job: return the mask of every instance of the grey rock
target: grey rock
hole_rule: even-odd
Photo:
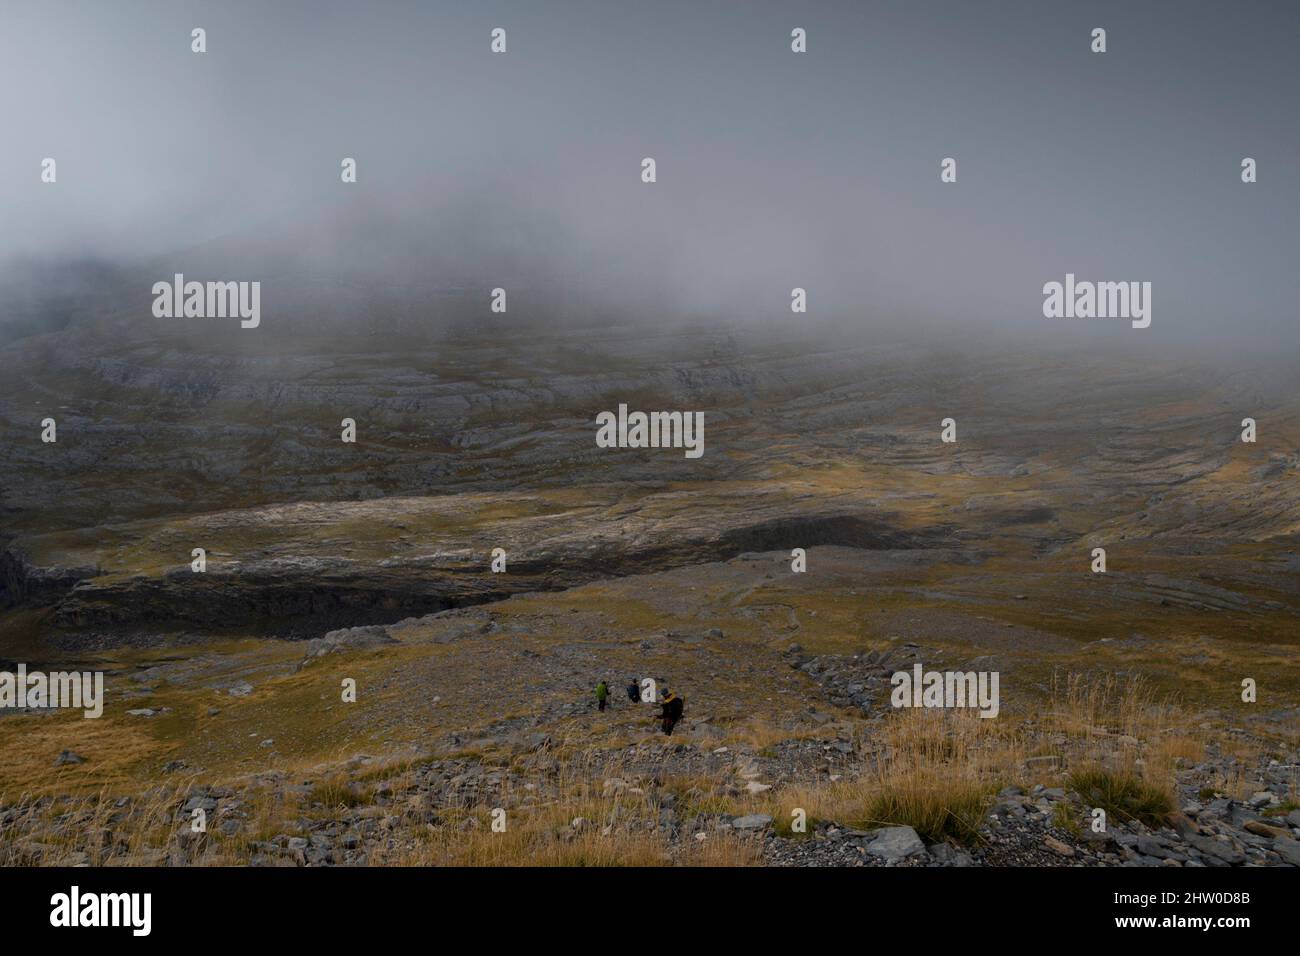
[[[1213,800],[1209,803],[1205,810],[1218,815],[1224,815],[1230,812],[1234,803],[1233,799],[1220,797]]]
[[[305,662],[331,654],[400,643],[391,636],[387,628],[381,625],[371,625],[333,630],[321,637],[308,642]]]
[[[873,855],[886,860],[900,860],[915,855],[927,853],[924,843],[914,829],[910,826],[886,827],[878,831],[876,837],[866,847],[867,851]]]
[[[943,865],[958,867],[967,867],[972,866],[974,862],[971,856],[964,851],[955,848],[944,842],[936,845],[929,851],[935,861]]]
[[[1279,837],[1274,840],[1271,848],[1286,862],[1294,866],[1300,866],[1300,842],[1288,837]]]
[[[1154,837],[1143,834],[1138,836],[1136,847],[1139,852],[1147,856],[1162,858],[1170,856],[1168,849],[1159,840]]]
[[[1228,843],[1202,836],[1189,835],[1187,841],[1190,845],[1216,861],[1221,865],[1238,865],[1246,861],[1244,854]]]

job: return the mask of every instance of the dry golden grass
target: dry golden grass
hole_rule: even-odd
[[[1136,676],[1121,680],[1110,674],[1101,677],[1070,674],[1053,680],[1053,696],[1047,722],[1047,730],[1067,737],[1070,764],[1089,773],[1108,773],[1115,776],[1117,782],[1159,791],[1172,804],[1176,769],[1202,759],[1206,751],[1206,731],[1171,696],[1159,697],[1144,678]]]
[[[1127,735],[1135,737],[1161,730],[1170,725],[1176,712],[1173,700],[1155,700],[1146,681],[1140,676],[1122,680],[1111,673],[1098,677],[1077,673],[1057,674],[1053,675],[1051,708],[1048,713],[1053,729],[1073,737],[1105,737],[1109,735]]]
[[[114,863],[142,864],[162,862],[150,854],[164,849],[178,831],[178,810],[186,791],[176,788],[159,788],[139,796],[125,814],[107,792],[35,800],[22,796],[9,805],[14,817],[0,836],[0,865],[68,865],[74,853],[85,852],[91,865],[110,865]],[[23,831],[36,837],[30,842],[14,840],[13,833]],[[31,842],[40,843],[39,856],[34,856]]]
[[[885,723],[884,751],[875,768],[872,794],[864,809],[863,823],[872,826],[906,824],[931,841],[950,837],[967,841],[973,839],[995,792],[1007,782],[1024,757],[1024,746],[1017,734],[995,721],[983,719],[971,711],[907,710]]]
[[[1118,791],[1139,794],[1143,808],[1172,806],[1175,769],[1205,756],[1204,733],[1170,701],[1157,698],[1140,679],[1124,680],[1067,675],[1055,685],[1045,721],[1033,723],[986,720],[966,711],[904,710],[890,715],[881,728],[878,753],[856,778],[786,788],[758,802],[782,833],[789,834],[794,808],[804,809],[809,821],[828,820],[860,827],[908,824],[928,839],[972,840],[994,793],[1005,785],[1039,783],[1026,768],[1027,756],[1056,754],[1064,765],[1086,768],[1094,784],[1099,774],[1110,776]]]
[[[632,824],[641,828],[629,829],[628,815],[617,810],[627,805],[614,800],[577,802],[526,813],[509,810],[503,818],[504,830],[494,831],[491,811],[464,817],[470,826],[424,826],[413,838],[376,853],[370,862],[381,865],[432,866],[645,867],[671,865],[702,866],[745,866],[760,863],[760,850],[755,840],[731,834],[708,833],[703,841],[689,840],[674,848],[664,832],[648,829],[653,820],[643,814],[631,817]]]
[[[997,789],[1013,778],[1025,752],[1023,740],[1004,725],[964,711],[902,710],[890,715],[882,729],[877,752],[853,778],[788,788],[764,801],[780,832],[789,834],[795,808],[804,810],[810,823],[827,819],[861,828],[908,824],[929,840],[972,840]]]
[[[136,787],[142,765],[165,758],[168,747],[157,740],[151,727],[144,720],[125,716],[123,706],[106,707],[104,718],[86,720],[80,711],[67,710],[38,716],[8,717],[0,729],[0,743],[5,754],[4,767],[0,769],[0,790],[54,793],[65,792],[95,792],[103,788]],[[70,747],[86,759],[85,763],[54,766],[61,751]]]
[[[205,837],[189,836],[189,815],[181,812],[191,781],[150,788],[120,809],[109,789],[55,797],[0,793],[0,806],[11,808],[11,821],[0,833],[0,864],[68,862],[84,851],[93,865],[155,864],[183,851],[176,859],[204,865],[246,863],[261,843],[278,836],[303,834],[303,821],[335,821],[357,811],[375,814],[385,825],[365,842],[369,864],[465,866],[574,866],[751,865],[761,862],[760,842],[703,824],[704,840],[695,840],[695,820],[764,811],[773,817],[778,832],[789,837],[797,808],[812,826],[822,820],[860,828],[908,824],[929,840],[971,841],[1000,787],[1035,782],[1024,761],[1031,755],[1052,754],[1061,759],[1052,783],[1071,783],[1113,798],[1118,813],[1154,817],[1168,808],[1176,767],[1203,756],[1205,732],[1171,701],[1157,697],[1143,681],[1062,675],[1043,714],[1027,720],[985,719],[968,710],[908,709],[891,712],[871,736],[859,740],[861,759],[832,779],[825,774],[782,785],[760,795],[743,794],[734,771],[685,775],[671,771],[669,741],[658,752],[638,748],[635,765],[604,739],[595,747],[577,720],[538,755],[501,753],[461,754],[459,760],[528,777],[527,785],[503,773],[500,784],[470,799],[442,794],[435,802],[418,787],[417,770],[430,755],[407,752],[362,760],[342,744],[324,760],[294,762],[267,778],[228,778],[241,803],[242,825],[233,837],[221,834],[211,813]],[[756,752],[801,735],[759,717],[724,728],[745,750]],[[656,825],[668,794],[683,836],[675,842]],[[1228,793],[1245,796],[1252,784],[1246,771],[1216,784]],[[493,830],[491,810],[506,808],[505,831]],[[546,758],[543,770],[532,769],[534,757]],[[38,858],[32,855],[31,844],[45,845]]]
[[[761,716],[751,716],[737,723],[733,723],[726,728],[721,742],[729,746],[747,746],[759,752],[785,741],[816,738],[825,734],[825,729],[818,730],[810,728],[792,730],[782,728],[771,720]]]

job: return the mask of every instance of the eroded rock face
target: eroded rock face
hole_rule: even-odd
[[[23,554],[14,549],[1,549],[0,554],[0,607],[9,607],[21,605],[43,606],[55,603],[63,598],[78,582],[95,576],[99,572],[93,567],[33,566]]]
[[[55,619],[60,627],[110,633],[142,628],[178,627],[214,633],[251,632],[287,636],[316,636],[325,628],[389,623],[408,617],[497,600],[519,593],[560,589],[595,580],[729,558],[743,551],[780,545],[789,540],[867,548],[927,548],[949,541],[946,527],[904,531],[892,526],[888,515],[864,515],[811,502],[792,502],[783,495],[751,491],[695,502],[678,494],[647,494],[629,503],[582,507],[479,527],[449,524],[428,542],[416,541],[397,547],[384,536],[393,525],[417,525],[433,511],[451,515],[467,505],[486,510],[511,504],[515,496],[480,494],[468,499],[389,499],[379,502],[306,503],[285,508],[253,509],[190,520],[185,533],[195,540],[231,540],[286,516],[297,527],[311,527],[313,537],[289,535],[284,548],[299,549],[295,556],[257,554],[234,560],[213,556],[202,574],[183,565],[152,573],[82,578],[57,602]],[[341,556],[331,530],[370,525],[382,529],[375,545],[354,556]],[[133,548],[143,559],[161,547],[175,547],[176,530],[163,524],[140,525]],[[495,546],[507,551],[507,573],[492,572],[490,554]]]

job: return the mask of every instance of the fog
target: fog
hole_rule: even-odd
[[[372,291],[337,304],[364,311],[368,297],[436,308],[440,291],[508,287],[519,320],[562,321],[574,310],[661,322],[694,315],[738,322],[789,317],[790,289],[807,288],[810,325],[826,319],[871,328],[919,322],[938,327],[1071,337],[1081,325],[1042,317],[1043,284],[1074,272],[1080,279],[1152,282],[1154,322],[1146,331],[1099,319],[1088,334],[1289,349],[1296,343],[1295,225],[1299,208],[1300,68],[1293,48],[1300,8],[1289,3],[894,2],[890,3],[578,2],[81,2],[6,0],[0,32],[0,109],[7,135],[0,156],[0,319],[13,329],[68,322],[82,296],[99,290],[123,316],[148,315],[151,282],[172,278],[262,280],[267,327],[291,328],[305,289],[322,277],[346,277]],[[808,53],[791,53],[790,30],[807,29]],[[957,159],[957,183],[940,183],[940,160]],[[1092,28],[1107,29],[1107,53],[1089,52]],[[358,183],[340,182],[342,158],[357,159]],[[1239,164],[1257,159],[1259,182],[1242,184]],[[507,30],[507,53],[489,51],[492,28]],[[191,29],[206,29],[207,53],[191,53]],[[40,182],[43,158],[57,160],[57,183]],[[642,158],[656,159],[657,183],[641,182]]]

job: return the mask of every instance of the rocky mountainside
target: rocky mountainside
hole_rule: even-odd
[[[282,339],[253,353],[235,334],[198,341],[108,317],[10,341],[0,388],[1,659],[106,671],[108,700],[98,721],[41,709],[0,714],[0,860],[31,863],[685,863],[799,865],[1295,865],[1300,671],[1294,652],[1300,609],[1297,396],[1281,365],[1234,371],[1189,359],[1008,351],[993,343],[940,352],[911,343],[806,336],[779,329],[575,328],[511,339],[491,328],[397,341]],[[1001,674],[999,718],[893,708],[890,675],[913,666]],[[704,412],[706,453],[598,447],[594,416],[618,407]],[[664,738],[646,706],[617,697],[626,678],[648,676],[686,696],[687,720]],[[602,677],[616,689],[612,709],[595,711],[591,688]],[[1244,417],[1258,421],[1258,442],[1240,441]],[[41,442],[43,418],[57,420],[58,442]],[[199,808],[211,825],[197,837],[187,823]],[[356,421],[357,442],[341,442],[341,419]]]
[[[188,630],[304,635],[594,579],[733,556],[741,551],[829,544],[924,547],[960,541],[974,554],[1016,547],[1036,557],[1103,544],[1173,555],[1259,549],[1285,556],[1298,528],[1296,399],[1276,369],[1243,374],[1133,361],[1071,363],[1061,356],[941,355],[901,343],[813,351],[774,331],[647,334],[640,328],[556,332],[518,344],[459,337],[406,350],[312,351],[312,344],[254,357],[221,338],[190,349],[172,332],[106,325],[19,340],[5,350],[11,374],[0,389],[0,479],[7,537],[0,560],[0,602],[53,608],[54,625],[108,635]],[[596,413],[624,402],[645,409],[704,411],[706,454],[695,460],[669,449],[602,449],[594,441]],[[1225,593],[1175,583],[1169,593],[1189,601],[1232,602]],[[1261,421],[1258,444],[1238,440],[1245,416]],[[42,443],[40,421],[48,415],[58,422],[58,442]],[[510,573],[490,573],[492,549],[506,550]],[[206,574],[189,572],[192,550],[211,554]],[[957,442],[940,441],[941,419],[956,419]],[[342,419],[356,421],[357,442],[340,441]],[[1256,565],[1232,561],[1233,576]]]
[[[1119,646],[1107,637],[1085,644],[974,616],[963,635],[903,626],[914,613],[887,582],[908,566],[907,552],[812,548],[820,581],[777,574],[783,555],[770,553],[441,612],[392,625],[339,630],[306,645],[264,641],[251,650],[210,649],[123,668],[112,675],[103,736],[52,715],[8,718],[28,721],[27,742],[10,750],[24,779],[60,788],[52,795],[0,801],[0,859],[7,863],[338,865],[410,863],[754,864],[788,866],[1297,866],[1300,831],[1295,785],[1296,668],[1268,687],[1273,704],[1245,708],[1213,685],[1231,642],[1200,642],[1178,658],[1174,643]],[[996,666],[1003,675],[1003,715],[996,721],[891,708],[889,674],[916,662],[939,668]],[[1115,678],[1150,658],[1166,659],[1173,679],[1208,691],[1184,711]],[[658,732],[654,705],[628,700],[620,690],[628,675],[653,678],[687,697],[685,720],[669,738]],[[865,632],[846,638],[830,594],[859,603]],[[590,688],[601,677],[615,688],[609,708],[598,710]],[[1066,669],[1090,670],[1092,677],[1063,687],[1054,682]],[[356,703],[339,702],[340,678],[356,681]],[[1168,790],[1138,785],[1168,773]],[[937,811],[923,812],[925,795],[938,796]],[[205,813],[205,830],[191,828],[196,809]]]

